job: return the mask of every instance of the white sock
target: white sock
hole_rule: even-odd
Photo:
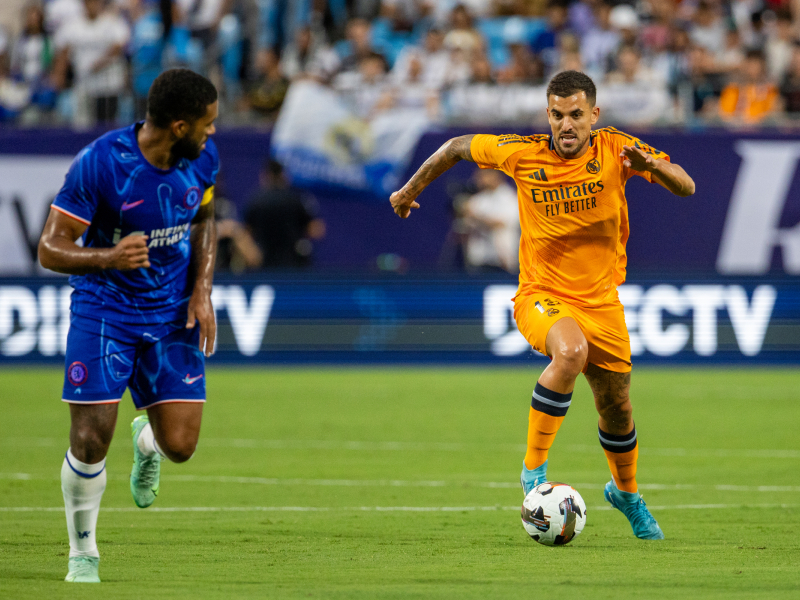
[[[157,453],[163,457],[165,456],[159,447],[155,439],[153,431],[150,423],[147,423],[140,433],[137,442],[138,449],[147,456],[152,456]]]
[[[61,469],[61,479],[70,545],[70,557],[88,556],[100,558],[96,542],[96,525],[102,496],[106,486],[107,477],[105,469],[105,459],[95,464],[87,464],[77,460],[69,449]]]

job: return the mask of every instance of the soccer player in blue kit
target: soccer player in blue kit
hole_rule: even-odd
[[[143,508],[152,504],[159,490],[160,463],[163,457],[175,462],[186,462],[196,449],[205,397],[204,360],[213,351],[216,331],[211,292],[216,245],[213,193],[219,162],[212,136],[218,112],[217,91],[209,80],[185,68],[163,72],[150,88],[146,121],[102,135],[77,155],[53,204],[39,244],[39,259],[45,268],[71,275],[72,294],[63,401],[69,403],[71,420],[70,445],[60,471],[70,544],[68,582],[99,582],[96,525],[101,499],[106,486],[105,459],[116,425],[117,405],[128,387],[137,409],[148,412],[132,421],[134,463],[129,484],[136,504]]]

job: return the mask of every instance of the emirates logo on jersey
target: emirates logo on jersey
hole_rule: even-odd
[[[586,170],[591,174],[598,174],[601,170],[601,165],[597,159],[593,159],[588,162],[586,166]]]

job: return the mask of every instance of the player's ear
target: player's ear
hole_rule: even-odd
[[[179,120],[173,122],[171,126],[171,131],[176,138],[181,139],[187,134],[190,128],[188,122],[184,120]]]
[[[594,125],[598,121],[600,113],[600,108],[596,106],[592,108],[591,117],[591,124]]]

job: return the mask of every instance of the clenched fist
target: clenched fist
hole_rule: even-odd
[[[390,201],[395,213],[402,218],[407,218],[410,214],[412,208],[418,208],[421,206],[415,201],[416,196],[409,194],[402,189],[395,192],[390,196]]]
[[[108,268],[120,270],[131,270],[144,267],[149,269],[150,265],[148,256],[149,252],[147,243],[148,237],[144,235],[124,237],[113,249],[110,264]]]

